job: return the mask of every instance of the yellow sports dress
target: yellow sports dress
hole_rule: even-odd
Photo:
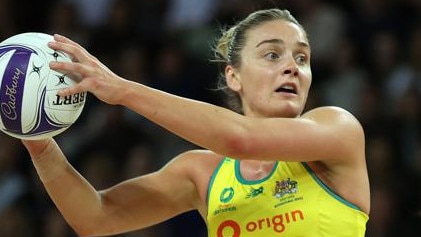
[[[368,216],[356,206],[340,197],[332,191],[317,177],[306,163],[294,162],[277,162],[272,171],[266,178],[260,180],[248,181],[241,176],[240,169],[240,161],[228,158],[224,158],[214,173],[209,185],[208,196],[208,205],[207,224],[209,237],[273,237],[277,236],[288,237],[364,237]]]

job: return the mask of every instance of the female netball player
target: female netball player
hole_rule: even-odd
[[[203,148],[199,150],[186,151],[173,159],[159,171],[128,180],[105,190],[95,190],[71,165],[53,139],[37,141],[23,141],[32,158],[33,163],[47,191],[64,217],[77,233],[83,236],[102,236],[126,232],[151,226],[190,210],[197,210],[206,222],[209,236],[260,236],[363,237],[370,209],[370,195],[365,156],[365,142],[363,128],[354,116],[343,109],[335,107],[319,107],[303,113],[312,80],[310,63],[311,49],[305,30],[287,10],[269,9],[255,12],[224,32],[215,46],[215,61],[222,65],[221,88],[230,94],[235,107],[228,109],[171,94],[119,77],[78,44],[58,34],[49,45],[53,49],[63,51],[72,56],[74,62],[55,62],[50,64],[51,68],[78,77],[79,84],[59,92],[60,97],[87,90],[107,104],[125,106],[175,134]]]

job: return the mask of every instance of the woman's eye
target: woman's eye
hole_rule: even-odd
[[[305,59],[307,59],[305,55],[300,55],[296,57],[296,63],[300,65],[301,65],[305,64],[307,60]]]
[[[274,52],[269,52],[271,53],[267,53],[265,56],[265,58],[266,58],[270,60],[274,60],[279,58],[279,55],[278,54]]]

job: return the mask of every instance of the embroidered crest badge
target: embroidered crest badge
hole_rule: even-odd
[[[290,179],[289,177],[287,180],[277,181],[276,182],[274,193],[274,197],[279,198],[280,198],[287,194],[292,194],[297,193],[298,189],[298,182]]]

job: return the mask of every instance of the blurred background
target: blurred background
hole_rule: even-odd
[[[0,0],[0,41],[19,33],[30,31],[62,34],[80,43],[118,74],[124,77],[171,93],[224,106],[222,95],[215,91],[217,67],[208,61],[211,57],[210,47],[221,26],[233,24],[255,10],[276,7],[289,9],[307,30],[312,48],[313,83],[307,109],[322,105],[336,105],[348,109],[359,119],[365,128],[367,161],[371,181],[372,207],[366,237],[420,236],[421,232],[421,0],[350,0],[346,1],[320,0],[135,0]],[[106,105],[90,95],[81,117],[69,130],[58,136],[57,140],[73,165],[98,189],[106,188],[123,180],[157,170],[177,154],[195,146],[165,131],[123,107]],[[19,140],[0,134],[0,237],[71,237],[76,236],[57,211],[36,176],[29,157]],[[205,224],[196,212],[189,212],[147,229],[117,236],[120,237],[206,237]]]

